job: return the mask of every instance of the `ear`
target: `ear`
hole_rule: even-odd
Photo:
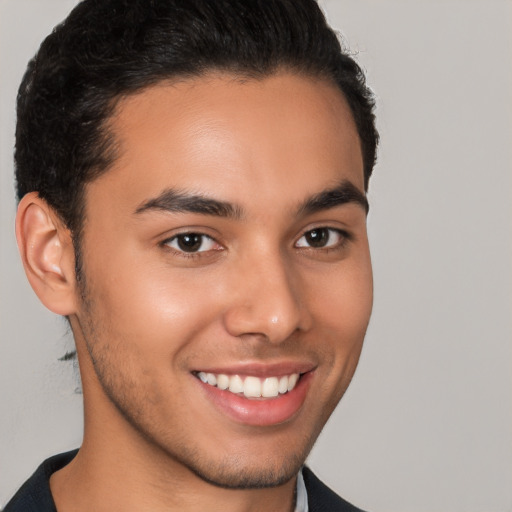
[[[19,249],[26,274],[30,284],[42,303],[50,310],[60,315],[67,316],[76,311],[76,300],[75,257],[71,234],[54,210],[34,191],[25,195],[19,203],[16,221],[16,236]]]

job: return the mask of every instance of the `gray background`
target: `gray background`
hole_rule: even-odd
[[[353,384],[316,445],[309,465],[345,498],[375,512],[512,511],[512,176],[512,1],[502,0],[391,1],[367,0],[323,0],[329,20],[347,38],[378,97],[378,115],[382,144],[370,194],[371,209],[369,224],[375,272],[375,308],[361,361]],[[28,60],[50,29],[67,14],[76,0],[0,0],[0,229],[0,506],[4,503],[44,457],[78,446],[82,435],[81,396],[74,391],[78,384],[73,364],[57,361],[73,344],[65,322],[43,309],[29,288],[17,256],[13,231],[15,208],[12,179],[13,107],[17,87]]]

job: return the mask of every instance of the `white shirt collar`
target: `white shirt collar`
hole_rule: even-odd
[[[308,512],[308,505],[307,492],[302,473],[300,470],[297,477],[296,490],[296,501],[295,512]]]

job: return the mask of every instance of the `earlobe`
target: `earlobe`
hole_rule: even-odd
[[[74,265],[74,252],[70,233],[53,209],[33,191],[23,197],[19,204],[16,220],[16,235],[19,249],[26,274],[30,284],[41,301],[47,308],[58,314],[67,316],[75,312],[76,301],[75,296],[76,283]]]

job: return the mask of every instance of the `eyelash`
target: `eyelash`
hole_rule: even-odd
[[[165,249],[171,251],[178,256],[186,258],[196,258],[203,257],[212,251],[221,251],[222,247],[215,239],[203,233],[192,231],[178,234],[163,241],[159,244]],[[320,226],[306,231],[301,236],[295,243],[294,247],[308,251],[313,251],[320,250],[325,253],[343,249],[347,243],[352,240],[352,235],[346,231],[341,229],[324,226]],[[331,246],[324,246],[316,247],[309,245],[305,246],[297,245],[301,239],[318,232],[328,232],[329,240],[334,233],[341,239]],[[178,245],[185,237],[190,237],[201,238],[199,248],[201,248],[205,241],[208,240],[219,247],[201,251],[187,251],[177,247],[172,247],[172,243],[176,242]]]
[[[191,231],[178,234],[161,242],[161,244],[164,248],[173,252],[173,253],[185,258],[196,258],[201,257],[212,251],[220,251],[221,247],[215,239],[203,233]],[[187,251],[177,247],[172,247],[171,244],[175,242],[179,245],[180,241],[185,241],[186,237],[200,239],[199,248],[201,248],[206,240],[220,247],[217,249],[211,249],[200,251]]]
[[[313,232],[318,235],[319,232],[323,232],[322,235],[327,232],[328,239],[326,243],[328,243],[333,234],[337,235],[340,238],[337,242],[329,246],[325,245],[326,246],[315,247],[310,245],[308,246],[298,246],[308,250],[323,250],[324,252],[328,252],[334,250],[342,249],[351,239],[351,235],[344,230],[324,226],[320,226],[309,230],[304,233],[295,244],[296,248],[302,238],[306,239],[308,235],[313,236]]]

